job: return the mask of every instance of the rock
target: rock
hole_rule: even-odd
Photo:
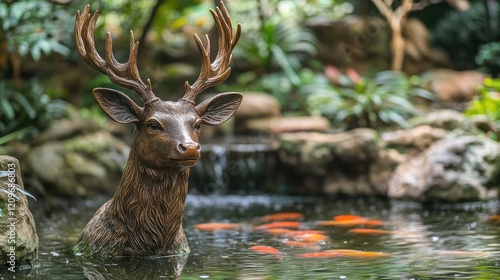
[[[317,36],[318,40],[318,58],[325,64],[330,64],[342,69],[351,68],[360,73],[372,73],[389,69],[391,60],[390,43],[391,31],[387,23],[379,17],[363,17],[351,15],[336,21],[326,18],[316,17],[306,23]],[[419,74],[427,70],[452,66],[445,52],[432,47],[429,32],[423,22],[411,17],[401,29],[406,43],[405,46],[403,71],[411,75]]]
[[[497,127],[495,123],[491,121],[491,119],[487,116],[483,114],[479,114],[481,115],[474,115],[470,117],[471,122],[474,124],[476,128],[485,133],[493,133],[498,131]]]
[[[18,190],[12,188],[12,183],[17,184],[19,189],[24,189],[19,161],[11,156],[0,156],[0,171],[9,172],[7,176],[0,177],[0,189],[10,191],[17,196],[17,198],[0,190],[0,208],[1,212],[0,225],[0,254],[2,262],[6,265],[9,270],[17,271],[20,265],[31,262],[37,258],[38,252],[38,238],[35,224],[33,216],[29,209],[27,197]]]
[[[453,202],[483,200],[498,197],[500,178],[500,144],[490,139],[473,136],[463,136],[456,138],[445,139],[435,143],[423,153],[400,164],[394,172],[388,184],[388,196],[393,198],[406,199],[423,202],[431,202],[438,201]]]
[[[36,147],[27,155],[27,162],[31,175],[39,179],[46,188],[46,192],[51,194],[75,197],[101,193],[113,193],[121,177],[122,172],[127,160],[130,149],[127,145],[106,131],[100,131],[86,135],[81,135],[65,141],[52,141]]]
[[[422,87],[436,94],[436,99],[441,102],[466,102],[472,100],[472,98],[478,94],[478,87],[483,84],[486,75],[477,71],[456,71],[448,69],[438,69],[434,70],[430,70],[423,74]]]
[[[266,93],[250,92],[243,92],[243,99],[237,111],[233,117],[237,120],[245,119],[243,120],[249,119],[281,116],[281,110],[279,102],[272,96]]]
[[[100,129],[98,124],[91,121],[86,120],[80,118],[76,119],[61,119],[53,121],[49,126],[49,127],[42,131],[32,142],[33,145],[39,145],[46,142],[57,140],[63,140],[68,139],[82,133],[89,133],[97,131]]]
[[[275,98],[268,94],[264,93],[246,92],[242,102],[234,117],[235,129],[238,134],[251,134],[263,132],[267,134],[276,134],[288,132],[303,131],[326,131],[330,126],[330,122],[325,117],[314,117],[306,116],[302,117],[296,116],[281,116],[281,110],[279,102]]]
[[[316,133],[286,133],[281,135],[279,139],[279,154],[281,161],[291,167],[290,175],[294,184],[301,188],[303,187],[318,194],[342,194],[355,196],[360,195],[386,195],[388,177],[403,158],[396,150],[386,150],[376,131],[368,128],[360,128],[345,132],[332,134]]]
[[[307,22],[308,27],[314,32],[319,40],[318,45],[318,58],[325,64],[330,64],[342,69],[348,67],[353,69],[359,73],[376,72],[390,67],[389,37],[390,31],[386,23],[378,17],[362,17],[352,15],[344,17],[338,21],[333,21],[330,19],[317,17]]]
[[[415,118],[410,121],[414,126],[423,125],[428,125],[434,128],[442,129],[448,131],[455,131],[459,133],[477,134],[477,130],[475,125],[470,118],[466,117],[462,113],[452,110],[441,110],[432,112],[422,117]]]
[[[318,116],[291,117],[286,116],[282,117],[260,118],[248,120],[239,126],[239,132],[251,133],[260,132],[264,132],[270,134],[277,134],[289,132],[295,132],[304,131],[308,132],[317,131],[327,131],[330,127],[330,123],[328,119],[324,117]]]
[[[385,196],[387,196],[388,182],[391,177],[393,172],[407,157],[403,155],[396,150],[392,149],[381,149],[378,156],[375,160],[371,162],[368,171],[368,179],[371,185],[372,193]]]
[[[406,154],[414,154],[419,153],[423,151],[433,144],[433,143],[446,137],[447,133],[445,130],[438,128],[433,128],[427,125],[422,125],[406,130],[398,130],[390,132],[386,132],[382,134],[382,140],[386,143],[387,147],[396,149]]]

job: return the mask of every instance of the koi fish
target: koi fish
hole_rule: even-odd
[[[362,219],[366,220],[366,218],[356,215],[344,214],[346,215],[339,215],[334,217],[333,220],[336,221],[354,220],[358,219]]]
[[[258,245],[247,248],[250,250],[261,254],[272,255],[277,256],[281,261],[282,257],[282,253],[274,247],[261,245]]]
[[[291,247],[302,248],[307,248],[317,250],[321,249],[320,248],[320,246],[313,243],[308,243],[297,241],[288,240],[283,242],[283,244],[284,244]]]
[[[261,217],[261,218],[258,219],[261,221],[268,221],[287,220],[297,220],[302,218],[303,216],[303,214],[302,213],[294,212],[285,212],[281,213],[278,213]]]
[[[489,221],[498,222],[500,222],[500,215],[494,215],[489,217]]]
[[[366,258],[371,258],[388,257],[391,255],[390,254],[379,252],[361,251],[357,250],[343,249],[336,249],[334,250],[327,250],[323,252],[326,252],[339,253],[344,257]]]
[[[384,225],[384,222],[380,220],[371,220],[363,218],[359,219],[336,220],[318,221],[317,220],[316,224],[324,226],[336,226],[347,227],[363,225],[368,226],[379,226]]]
[[[335,258],[342,257],[342,254],[338,252],[333,252],[324,251],[320,252],[315,252],[299,254],[298,257],[303,258]]]
[[[204,231],[208,231],[225,230],[229,230],[239,228],[241,228],[243,225],[239,223],[201,223],[203,224],[198,224],[194,226],[196,229]]]
[[[271,228],[266,230],[267,233],[275,235],[283,235],[296,236],[306,234],[323,234],[326,232],[319,230],[296,230],[281,228]]]
[[[314,234],[306,233],[308,234],[304,234],[295,236],[295,239],[298,241],[305,243],[311,243],[315,244],[328,239],[328,236],[321,234]]]

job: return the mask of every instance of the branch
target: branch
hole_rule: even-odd
[[[414,5],[413,0],[402,0],[402,2],[399,7],[395,10],[393,18],[393,24],[396,24],[401,25],[401,24],[403,20],[409,12],[413,10]]]
[[[443,2],[443,0],[421,0],[419,1],[414,3],[413,6],[412,11],[421,10],[430,5],[438,3]]]
[[[385,4],[389,7],[391,7],[394,1],[392,0],[384,0]]]
[[[382,2],[382,0],[371,0],[372,2],[377,8],[382,15],[386,17],[387,21],[391,21],[392,15],[393,17],[393,12],[391,8],[386,4],[389,2]],[[391,2],[393,1],[387,0]]]
[[[470,3],[466,0],[446,0],[447,3],[454,8],[458,10],[463,11],[468,10],[470,6]]]
[[[157,0],[157,1],[154,6],[146,23],[144,26],[139,42],[142,47],[139,51],[139,56],[143,56],[140,54],[142,54],[141,50],[146,52],[146,40],[147,34],[151,28],[157,13],[161,5],[163,4],[164,0]]]

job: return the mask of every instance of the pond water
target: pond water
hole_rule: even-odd
[[[33,269],[21,269],[15,274],[15,279],[500,279],[500,222],[492,222],[487,219],[500,211],[500,202],[424,206],[413,203],[370,198],[360,199],[335,199],[322,197],[248,196],[188,195],[184,226],[191,250],[189,256],[151,259],[143,258],[129,258],[110,261],[89,261],[73,255],[71,249],[82,229],[98,207],[104,202],[105,198],[92,201],[72,202],[56,211],[47,207],[35,207],[34,214],[36,218],[40,241],[39,261]],[[290,247],[286,241],[294,241],[292,235],[268,233],[264,230],[255,230],[254,226],[266,223],[258,217],[282,212],[298,212],[304,215],[298,220],[301,229],[321,230],[328,238],[305,248]],[[335,216],[346,214],[356,215],[383,221],[382,225],[366,224],[346,226],[319,226],[317,221],[331,220]],[[337,256],[326,258],[311,258],[304,254],[334,249],[344,249],[386,253],[386,256]],[[243,223],[241,228],[208,232],[197,230],[194,225],[209,222]],[[354,234],[352,228],[365,228],[386,230],[385,234]],[[271,246],[280,252],[277,256],[270,251],[255,251],[248,248],[256,245]],[[11,279],[11,273],[3,272],[1,279]]]

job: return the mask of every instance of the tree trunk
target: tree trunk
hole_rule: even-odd
[[[144,26],[143,31],[140,38],[139,43],[141,47],[140,49],[139,47],[139,52],[138,56],[142,56],[142,55],[147,48],[146,46],[147,44],[147,34],[151,28],[157,13],[161,5],[163,4],[164,0],[157,0],[157,1],[151,12],[150,16],[149,16],[148,20]]]
[[[401,25],[399,25],[395,26],[391,25],[392,33],[391,43],[392,61],[391,66],[392,70],[401,71],[402,71],[404,59],[405,47],[405,39],[404,39],[402,34]]]

